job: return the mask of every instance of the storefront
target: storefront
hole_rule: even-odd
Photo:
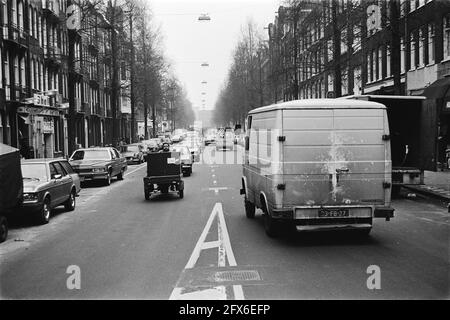
[[[64,121],[59,110],[56,108],[48,106],[31,105],[29,106],[21,106],[17,108],[18,122],[18,128],[20,147],[22,156],[29,158],[50,158],[63,156],[64,152]]]

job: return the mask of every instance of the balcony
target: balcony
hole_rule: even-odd
[[[81,107],[81,99],[79,98],[74,98],[75,106],[75,111],[78,113],[84,113],[84,112]]]
[[[55,0],[46,0],[42,1],[42,7],[44,15],[49,18],[53,20],[55,22],[59,22],[61,16],[60,13],[58,2]]]
[[[14,24],[10,24],[6,25],[3,25],[3,39],[7,41],[20,47],[27,48],[28,46],[28,35],[25,31],[24,33],[23,28],[22,28]]]
[[[91,109],[89,103],[85,102],[82,102],[81,104],[81,108],[85,114],[86,115],[88,116],[91,115]]]
[[[62,61],[61,51],[60,48],[56,47],[51,47],[49,46],[44,49],[45,55],[45,59],[48,64],[48,65],[58,67],[61,65]]]

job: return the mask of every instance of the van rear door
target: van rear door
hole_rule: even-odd
[[[389,141],[382,138],[389,133],[386,112],[381,106],[379,109],[358,109],[354,108],[294,109],[283,110],[283,130],[285,138],[283,145],[283,152],[284,164],[283,168],[285,187],[283,198],[284,205],[290,206],[301,205],[382,205],[389,201],[389,193],[384,190],[383,182],[390,182],[390,173],[391,169]]]

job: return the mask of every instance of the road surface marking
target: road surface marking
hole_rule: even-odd
[[[237,265],[232,248],[222,208],[222,204],[218,201],[215,205],[199,238],[189,259],[184,269],[193,269],[199,258],[201,251],[214,248],[218,248],[218,268],[224,268],[228,265],[233,267]],[[186,289],[181,287],[175,287],[168,300],[200,299],[201,300],[210,299],[221,300],[227,298],[226,287],[222,285],[211,288],[191,291],[185,293]],[[214,220],[217,220],[218,236],[218,240],[212,241],[205,241],[206,238],[212,226]],[[235,300],[244,300],[244,295],[242,285],[232,285]]]
[[[140,165],[136,168],[130,171],[127,170],[125,173],[125,176],[133,173],[138,170],[142,169],[142,168],[146,167],[146,163],[144,163]]]

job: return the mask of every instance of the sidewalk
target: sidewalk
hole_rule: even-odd
[[[440,171],[436,172],[428,171],[424,171],[424,185],[420,185],[408,186],[406,188],[417,192],[440,198],[443,200],[450,202],[450,171]]]

